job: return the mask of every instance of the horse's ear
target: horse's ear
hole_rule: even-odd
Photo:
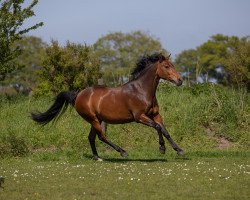
[[[169,60],[171,56],[171,53],[170,53],[167,59]]]

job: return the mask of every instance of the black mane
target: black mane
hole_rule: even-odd
[[[142,71],[150,65],[156,63],[157,61],[161,61],[166,60],[165,56],[161,53],[155,53],[151,55],[146,55],[141,58],[137,63],[136,66],[131,74],[131,80],[132,80],[138,77]]]

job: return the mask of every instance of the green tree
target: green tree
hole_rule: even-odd
[[[160,41],[146,33],[139,31],[128,33],[116,32],[108,34],[99,39],[94,45],[95,53],[100,59],[105,81],[108,84],[114,85],[123,83],[123,78],[128,79],[128,77],[137,60],[142,56],[146,54],[150,54],[154,52],[161,52],[166,53],[166,51],[161,45]]]
[[[212,78],[215,79],[219,83],[221,83],[226,84],[228,80],[227,79],[226,73],[223,73],[225,69],[223,65],[224,61],[228,56],[230,51],[234,50],[236,45],[239,41],[240,40],[238,37],[234,36],[231,37],[220,34],[216,34],[211,37],[212,38],[197,48],[198,54],[200,59],[199,62],[202,67],[202,74],[204,78],[206,73],[206,79]]]
[[[198,80],[199,75],[201,71],[199,67],[199,59],[197,53],[198,52],[194,49],[188,49],[190,50],[185,50],[180,53],[176,58],[175,60],[175,64],[177,67],[179,71],[183,72],[182,75],[186,80],[187,78],[188,83],[195,81],[197,82]]]
[[[33,0],[29,6],[23,9],[24,0],[0,0],[1,5],[0,10],[0,47],[1,45],[0,52],[0,80],[3,81],[6,77],[6,75],[16,69],[18,68],[17,63],[15,63],[15,59],[21,54],[21,49],[17,46],[13,46],[14,43],[22,38],[23,34],[27,33],[31,30],[36,29],[44,24],[41,22],[27,28],[21,28],[25,20],[35,15],[33,11],[34,6],[38,3],[38,0]]]
[[[38,80],[37,71],[41,68],[42,64],[42,57],[43,57],[45,53],[45,49],[47,45],[45,42],[43,42],[41,38],[32,36],[25,36],[20,40],[16,41],[13,46],[16,47],[21,48],[19,49],[23,52],[15,59],[15,63],[17,63],[20,67],[16,70],[13,71],[6,76],[4,83],[8,84],[13,83],[18,83],[31,88],[37,85],[37,78]]]
[[[228,84],[228,75],[227,77],[228,72],[224,65],[225,61],[231,55],[231,53],[235,51],[237,45],[242,39],[235,36],[230,37],[221,34],[217,34],[212,36],[208,41],[199,46],[195,49],[186,50],[182,52],[176,57],[175,61],[178,67],[185,72],[187,77],[190,78],[191,82],[198,82],[198,80],[203,82],[215,80],[219,83]]]
[[[230,50],[227,57],[223,63],[224,66],[228,74],[228,78],[231,84],[233,85],[247,87],[249,91],[250,89],[250,38],[248,37],[243,37],[235,46],[235,48]]]
[[[42,67],[39,73],[40,77],[40,82],[35,92],[38,95],[44,94],[48,95],[55,94],[63,90],[78,91],[83,88],[97,83],[98,77],[99,79],[101,75],[100,70],[100,62],[93,53],[93,49],[89,46],[67,42],[66,46],[60,47],[57,41],[52,41],[52,44],[46,48],[46,53],[44,58]]]

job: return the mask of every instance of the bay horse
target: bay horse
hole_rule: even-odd
[[[110,88],[102,86],[94,86],[84,89],[78,93],[67,91],[62,92],[58,94],[52,106],[45,112],[34,112],[30,114],[33,120],[43,125],[48,123],[64,112],[69,103],[73,106],[81,117],[91,124],[91,129],[88,138],[92,151],[94,160],[102,160],[98,155],[96,148],[95,141],[97,135],[101,141],[111,146],[124,157],[128,155],[125,150],[108,140],[102,129],[101,123],[104,122],[112,124],[120,124],[132,122],[140,123],[154,128],[158,132],[160,148],[159,146],[160,153],[164,154],[166,149],[163,137],[164,135],[178,155],[183,155],[183,150],[174,142],[166,128],[164,127],[162,117],[159,113],[159,108],[156,96],[156,90],[160,80],[163,79],[171,82],[178,86],[182,85],[182,79],[178,72],[175,69],[169,58],[160,53],[155,53],[155,54],[144,56],[139,60],[132,74],[131,80],[121,86],[114,88]]]

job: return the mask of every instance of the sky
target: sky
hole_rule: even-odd
[[[68,40],[72,42],[93,44],[101,37],[109,33],[120,31],[126,33],[133,31],[141,30],[158,39],[159,39],[164,48],[168,50],[172,55],[176,55],[184,50],[197,47],[208,40],[213,35],[219,33],[230,36],[234,35],[240,37],[250,35],[250,0],[69,0],[40,0],[34,9],[36,16],[27,20],[23,27],[29,26],[41,21],[44,22],[44,26],[30,32],[29,35],[34,35],[42,38],[44,41],[49,42],[53,39],[57,39],[62,46]],[[26,0],[27,5],[31,0]]]

